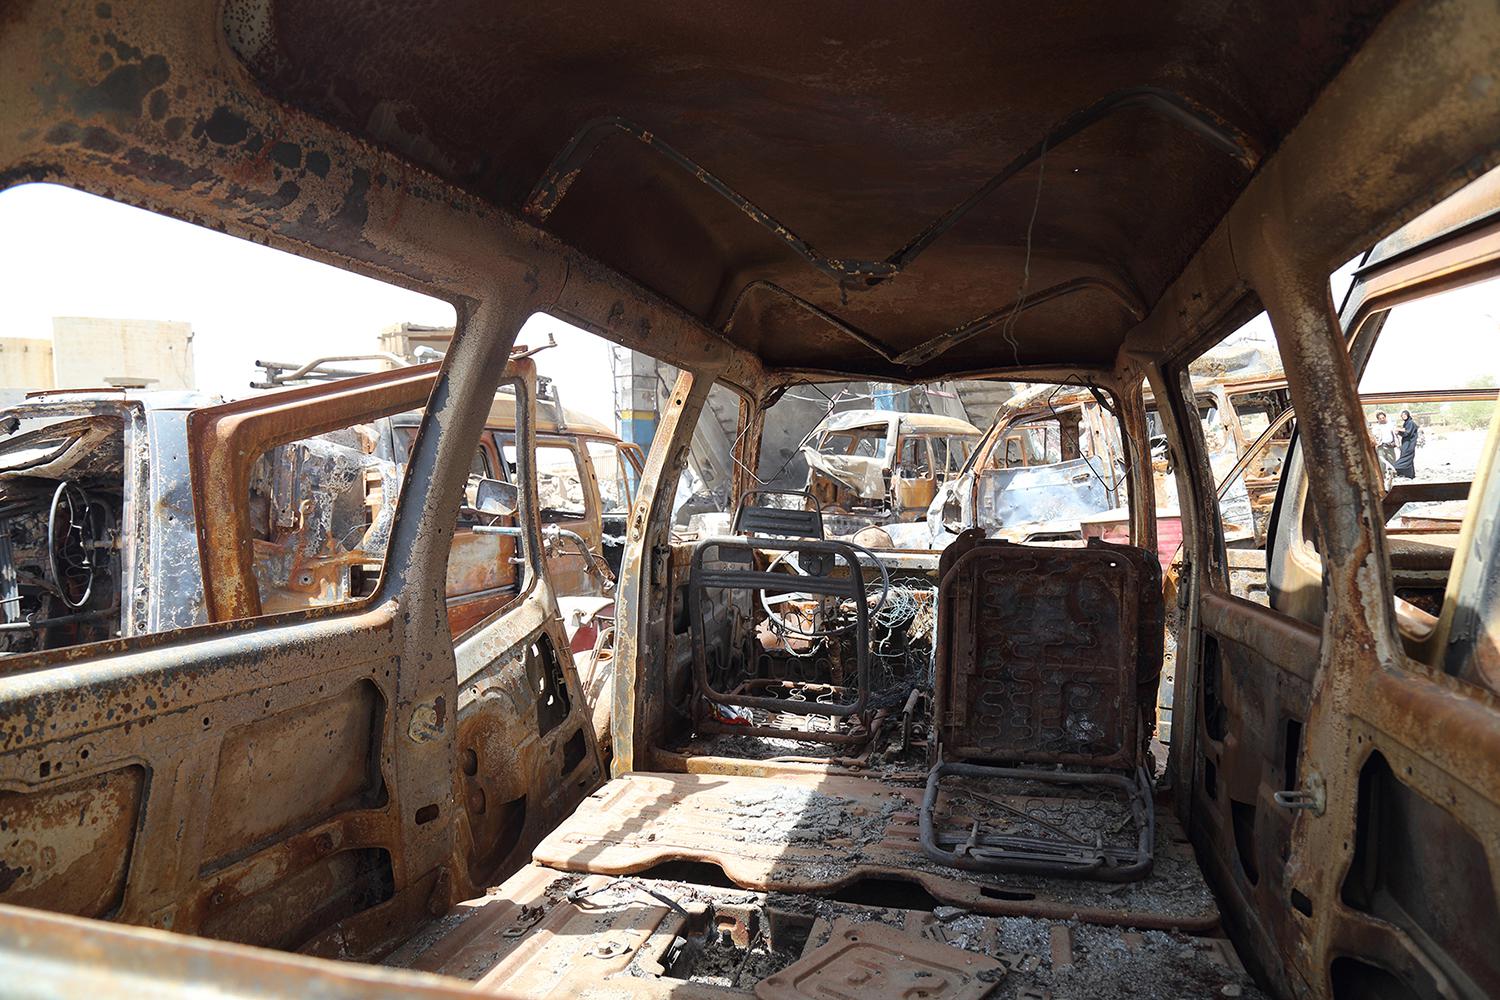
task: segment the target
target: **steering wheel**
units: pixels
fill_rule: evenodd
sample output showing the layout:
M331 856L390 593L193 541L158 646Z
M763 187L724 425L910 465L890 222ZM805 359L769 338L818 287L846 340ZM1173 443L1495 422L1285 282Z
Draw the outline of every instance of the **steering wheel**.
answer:
M763 589L758 595L766 614L777 622L777 627L794 636L811 639L826 638L840 635L854 628L856 623L852 622L829 630L804 631L787 623L785 619L771 607L771 601ZM888 570L880 559L869 549L851 542L843 542L875 563L881 574L881 589L879 598L874 607L867 612L867 618L879 613L886 603L890 593L890 582ZM777 566L783 563L794 550L789 550L779 554L767 568L766 573L774 572ZM793 564L787 563L795 575L809 576ZM793 592L781 595L782 600Z
M48 569L51 582L60 598L67 607L74 610L82 608L91 596L96 570L93 555L96 539L88 515L89 499L81 488L70 482L61 482L54 493L50 507L48 521Z

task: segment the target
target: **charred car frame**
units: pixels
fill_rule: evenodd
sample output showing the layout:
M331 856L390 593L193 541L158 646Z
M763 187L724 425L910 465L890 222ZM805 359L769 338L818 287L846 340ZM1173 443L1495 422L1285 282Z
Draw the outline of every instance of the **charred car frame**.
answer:
M1355 386L1384 307L1497 271L1500 13L1486 0L1412 0L1105 11L1073 3L1019 23L1002 11L878 18L841 6L762 11L752 24L723 12L517 9L256 0L22 3L0 12L0 184L64 183L443 297L459 311L458 335L431 381L378 578L357 603L265 614L240 549L203 559L210 623L9 658L0 669L0 957L8 991L370 995L696 995L783 988L844 954L895 982L917 964L955 989L1065 980L1097 945L1168 975L1185 942L1159 948L1150 932L1175 928L1218 961L1183 975L1289 997L1480 996L1500 990L1492 941L1500 866L1500 705L1494 693L1493 538L1468 527L1430 648L1406 645L1391 577L1381 481ZM671 542L671 497L711 386L726 385L742 398L735 496L749 492L766 405L795 380L955 378L1073 382L1110 394L1124 433L1130 544L1051 550L991 541L892 583L907 632L947 640L937 687L904 655L859 723L909 756L898 781L874 752L752 756L697 744L687 592L694 547ZM455 645L445 582L472 457L519 328L542 311L678 366L626 528L613 658L612 781L607 777L545 566L539 519L518 521L519 593ZM951 760L1127 774L1148 763L1156 522L1142 380L1158 405L1181 506L1184 549L1173 744L1154 798L1154 864L1133 883L965 872L924 855L917 832L924 776ZM1236 598L1188 367L1207 347L1263 308L1270 315L1297 418L1297 490L1316 533L1318 624ZM991 855L1049 839L1104 862L1137 845L1136 806L1053 789L1037 815L1013 815L1027 795L949 770L930 806L942 843ZM760 682L756 604L728 601L703 610L729 683ZM523 416L517 449L521 510L537 510L534 430ZM1341 318L1329 294L1330 272L1378 243ZM244 454L202 454L215 489L249 473ZM718 947L735 956L718 986L683 974ZM824 632L865 598L814 593ZM1028 920L1043 944L1006 947L1000 917ZM795 592L754 552L737 570ZM922 616L922 592L963 625L947 632ZM197 523L243 516L196 498ZM1130 844L1079 836L1079 815ZM958 578L974 580L970 611L953 606ZM800 572L833 589L810 547ZM1475 481L1476 504L1495 500L1492 476ZM938 686L946 714L922 716ZM818 678L787 679L805 700Z

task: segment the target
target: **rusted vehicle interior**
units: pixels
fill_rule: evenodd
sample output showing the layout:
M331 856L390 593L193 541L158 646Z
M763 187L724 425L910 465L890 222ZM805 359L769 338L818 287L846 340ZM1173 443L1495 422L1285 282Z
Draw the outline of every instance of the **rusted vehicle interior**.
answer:
M610 428L583 413L564 407L548 379L537 377L537 432L540 517L553 528L544 533L549 577L560 594L595 599L611 591L622 560L625 516L637 490L644 459L639 446L625 442ZM472 460L467 500L473 501L478 480L491 480L514 485L516 473L516 405L514 395L502 390L496 397ZM349 368L349 362L379 362L382 368L414 363L398 355L382 354L331 359L321 358L299 364L261 362L266 378L251 385L259 389L279 389L295 384L347 382L347 386L327 389L328 394L357 390L378 377ZM359 451L400 466L408 460L422 418L421 410L386 416L380 408L372 410L366 435L375 434L377 442ZM487 567L468 581L450 565L450 602L486 589L501 597ZM462 602L474 606L455 616L455 633L498 605L473 599ZM296 406L310 425L318 419L319 394L311 393ZM517 344L512 353L520 361L553 346L554 342L534 349ZM446 346L452 331L428 330L427 340ZM315 487L328 478L314 472L299 477ZM504 585L514 594L518 575L512 568ZM296 456L269 454L268 465L283 463ZM252 506L267 507L269 500L252 492ZM272 468L257 469L258 480L271 478ZM283 506L295 506L298 499L289 490ZM394 511L395 496L382 496L386 504ZM462 549L465 543L456 537L455 549Z
M0 993L30 996L731 996L1105 997L1148 986L1163 997L1479 997L1500 994L1500 673L1492 632L1500 481L1492 423L1430 622L1410 615L1397 572L1414 556L1387 528L1386 492L1358 391L1391 311L1500 270L1500 12L1490 0L1316 0L1299 4L904 8L875 16L863 5L521 7L292 0L22 1L0 9L0 185L65 184L444 298L459 324L442 366L331 397L320 426L288 426L278 406L238 402L188 426L206 623L10 656L0 679ZM766 408L798 382L985 378L1062 384L1110 400L1129 503L1126 538L1065 547L1016 544L968 532L923 558L831 539L817 511L762 502L753 477ZM521 326L540 311L677 366L627 520L618 586L606 765L545 563L535 379L509 356ZM260 600L244 502L264 451L358 422L422 408L378 571L349 601L286 610ZM1263 308L1272 327L1297 421L1268 534L1271 606L1237 597L1190 368L1196 359ZM741 399L734 506L725 535L673 541L672 498L710 388ZM1143 381L1156 403L1180 508L1183 553L1170 753L1151 742L1165 609ZM517 593L454 638L447 600L455 527L466 513L520 561ZM476 451L500 387L516 399L513 490L468 496ZM1349 300L1335 306L1329 274L1368 251Z
M644 459L639 447L622 441L613 430L588 416L539 397L534 417L538 452L539 516L551 529L545 533L547 574L560 594L596 598L611 592L621 563L627 512L637 490ZM514 485L517 473L515 400L511 394L498 394L473 458L471 479L490 479ZM420 411L391 418L404 455L409 457L421 420Z

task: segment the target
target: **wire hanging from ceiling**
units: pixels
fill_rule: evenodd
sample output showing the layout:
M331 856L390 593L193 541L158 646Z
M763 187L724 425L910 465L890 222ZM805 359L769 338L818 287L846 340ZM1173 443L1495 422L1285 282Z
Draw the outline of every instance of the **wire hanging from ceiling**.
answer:
M1039 209L1043 186L1047 148L1044 140L1038 159L1038 175L1033 205L1026 231L1025 252L1022 277L1015 302L1010 314L1002 325L1001 330L1002 337L1012 348L1014 364L1020 365L1019 346L1014 335L1014 328L1018 317L1024 306L1031 276L1030 269L1033 246L1033 232Z

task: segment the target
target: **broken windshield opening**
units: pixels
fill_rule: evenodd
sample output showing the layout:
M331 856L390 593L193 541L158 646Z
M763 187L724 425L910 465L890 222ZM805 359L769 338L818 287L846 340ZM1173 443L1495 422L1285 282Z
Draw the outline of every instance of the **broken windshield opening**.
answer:
M874 382L799 383L788 387L766 413L756 477L762 487L805 494L810 499L782 498L785 503L817 504L830 534L851 536L867 529L879 529L864 536L866 543L903 549L931 550L934 546L927 521L929 508L946 485L961 477L985 431L1014 390L1013 384L987 380L958 380L910 385Z
M883 426L877 429L862 429L827 433L822 438L816 449L821 453L827 455L849 455L868 458L883 458L886 454L888 430Z

